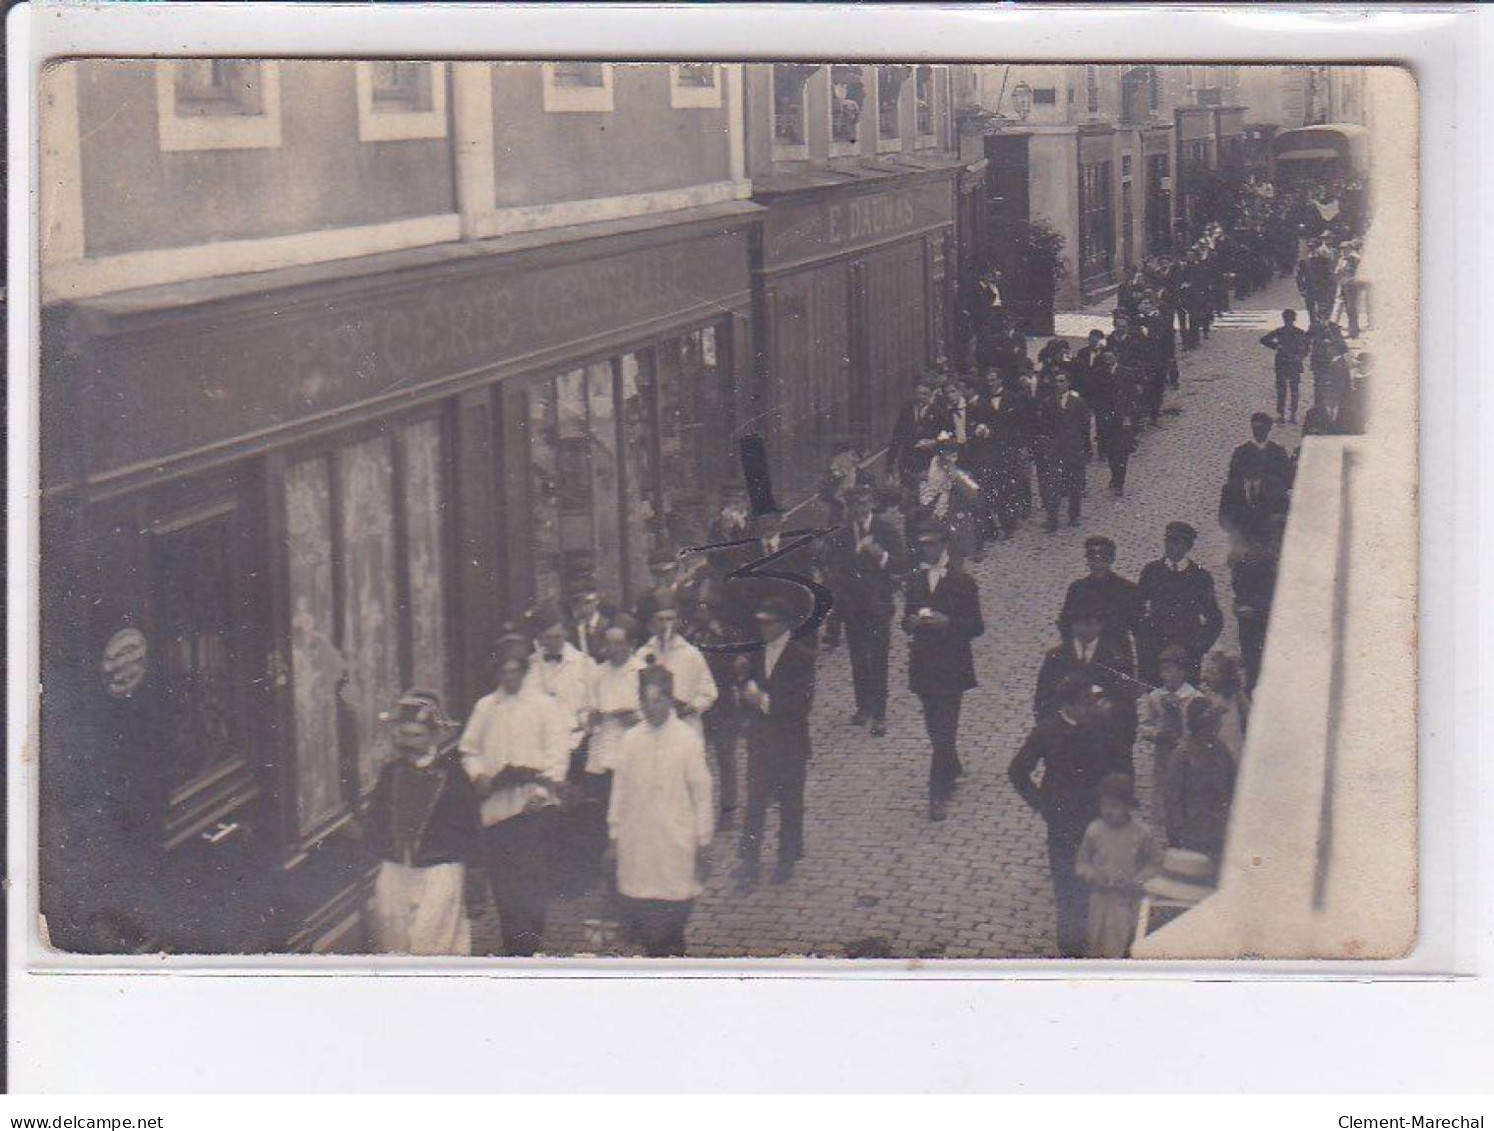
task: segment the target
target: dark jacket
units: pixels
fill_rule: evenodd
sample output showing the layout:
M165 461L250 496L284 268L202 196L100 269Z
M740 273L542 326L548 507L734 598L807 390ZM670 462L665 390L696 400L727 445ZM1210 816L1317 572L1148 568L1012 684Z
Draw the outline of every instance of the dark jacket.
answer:
M1266 617L1273 601L1277 577L1278 564L1276 558L1266 553L1251 553L1239 557L1232 563L1231 573L1235 612L1240 616Z
M1229 751L1216 739L1205 742L1189 737L1179 744L1168 761L1162 785L1166 831L1170 845L1206 854L1218 863L1224 846L1235 781L1235 766Z
M429 768L421 769L399 757L384 765L369 804L367 820L370 847L379 859L419 867L456 862L465 863L477 859L480 831L478 800L472 783L462 766L454 744L446 748Z
M848 517L830 540L827 563L831 587L842 616L872 615L889 618L894 610L894 598L906 567L906 557L902 539L893 523L874 514L870 520L870 537L886 554L885 564L881 560L881 555L857 549L859 537L853 518Z
M1283 324L1262 337L1259 343L1275 351L1275 367L1277 371L1300 373L1305 359L1309 354L1310 342L1309 335L1300 328Z
M1143 609L1141 623L1158 650L1169 644L1179 644L1196 659L1201 658L1216 642L1223 628L1223 617L1217 603L1212 576L1194 561L1183 570L1175 572L1163 558L1149 563L1143 570L1137 586Z
M1289 503L1286 484L1278 475L1262 475L1255 482L1254 495L1252 499L1249 483L1232 475L1221 490L1218 516L1221 528L1254 541L1264 541L1272 533L1273 520L1287 515Z
M1134 712L1134 704L1137 697L1133 689L1134 663L1130 656L1112 647L1101 636L1088 665L1080 660L1075 642L1069 641L1049 649L1040 665L1034 699L1034 716L1040 719L1054 712L1058 706L1058 689L1064 679L1071 675L1083 676L1093 686L1101 688L1104 695L1118 710Z
M927 570L919 568L910 575L905 588L904 628L911 636L909 655L909 687L915 694L936 696L962 692L977 686L971 642L984 632L977 582L951 563L935 591L930 595ZM940 627L919 623L915 615L925 607L950 617L948 626Z
M598 623L596 627L588 629L585 652L594 660L601 661L606 654L605 637L606 630L611 626L617 610L605 605L598 609ZM575 647L581 650L581 633L579 625L573 624L567 628L567 639Z
M771 756L809 760L811 753L809 721L815 691L816 651L803 641L790 639L769 677L765 669L766 654L763 649L751 653L749 678L768 696L769 710L765 713L755 706L744 706L748 726L749 747Z
M951 423L947 408L937 400L921 411L914 401L905 403L895 424L887 455L888 464L905 477L917 476L925 470L933 454L932 448L918 449L918 441L934 440L942 432L950 429Z
M1064 641L1071 638L1072 613L1076 603L1091 600L1098 605L1101 612L1101 638L1111 649L1128 658L1134 658L1132 637L1141 609L1139 589L1136 583L1111 572L1100 578L1090 574L1077 579L1069 585L1057 623Z
M1109 766L1091 729L1078 726L1055 712L1040 720L1031 731L1009 767L1008 777L1016 791L1046 822L1050 839L1079 843L1090 822L1098 815L1098 787ZM1034 775L1041 768L1042 782L1034 782Z
M1080 395L1070 392L1067 405L1060 405L1058 397L1054 396L1045 402L1046 431L1051 440L1053 457L1061 464L1083 463L1090 456L1092 415L1089 407Z
M1290 455L1283 446L1270 439L1261 449L1264 462L1264 470L1266 474L1274 474L1290 487L1292 461ZM1245 457L1243 453L1256 447L1253 441L1247 441L1235 447L1232 453L1228 473L1229 478L1239 478L1239 466Z

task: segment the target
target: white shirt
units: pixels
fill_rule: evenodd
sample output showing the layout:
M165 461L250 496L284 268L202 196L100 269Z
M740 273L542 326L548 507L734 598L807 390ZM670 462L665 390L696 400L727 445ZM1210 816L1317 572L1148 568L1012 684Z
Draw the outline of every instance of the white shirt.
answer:
M590 685L595 662L568 642L563 645L558 662L550 662L538 648L531 657L523 685L547 696L561 705L571 720L571 750L578 748L585 735L586 720L590 709Z
M458 743L464 769L472 779L495 775L508 766L537 769L545 780L496 790L481 802L481 823L488 827L521 813L530 801L536 799L547 805L556 801L551 785L565 781L572 747L569 721L565 712L554 700L525 686L515 696L499 689L479 699Z
M766 643L764 650L764 667L765 677L771 678L773 672L789 642L790 636L789 632L785 632Z
M864 524L856 522L854 526L854 531L857 551L861 550L870 542L875 541L872 520L868 519ZM885 567L889 559L890 553L884 548L880 553L878 560L878 568Z
M1169 559L1164 559L1171 570L1176 573L1180 573L1186 570L1192 564L1191 557L1187 556L1175 562Z
M927 575L930 596L935 593L938 586L947 572L949 560L948 552L946 550L941 556L938 562L931 566L926 564L924 568Z
M694 709L694 714L684 720L696 729L703 729L700 714L714 704L718 696L718 689L703 653L677 632L672 634L667 648L656 634L635 655L641 667L645 664L645 657L652 653L658 664L670 672L674 680L673 699Z
M617 753L623 736L630 726L614 716L615 712L625 711L640 712L638 675L644 665L635 654L619 665L607 661L597 664L592 676L591 702L594 713L585 769L590 773L604 773L615 769Z
M1073 645L1076 656L1081 663L1088 664L1093 660L1098 644L1098 638L1086 644L1075 637L1073 641Z
M710 844L714 831L712 780L701 735L672 714L660 728L645 721L628 730L621 740L614 774L608 814L609 833L617 849L617 885L621 894L629 898L680 901L696 898L702 891L696 869L697 848Z

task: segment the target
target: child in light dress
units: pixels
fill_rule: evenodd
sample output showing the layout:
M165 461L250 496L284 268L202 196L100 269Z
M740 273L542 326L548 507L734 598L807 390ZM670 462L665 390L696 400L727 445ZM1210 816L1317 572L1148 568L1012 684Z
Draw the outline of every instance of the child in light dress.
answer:
M1162 842L1152 829L1135 815L1136 804L1131 777L1124 774L1109 774L1100 783L1100 816L1089 823L1076 860L1076 875L1090 887L1085 957L1098 958L1126 958L1134 938L1143 883L1161 870L1164 848Z

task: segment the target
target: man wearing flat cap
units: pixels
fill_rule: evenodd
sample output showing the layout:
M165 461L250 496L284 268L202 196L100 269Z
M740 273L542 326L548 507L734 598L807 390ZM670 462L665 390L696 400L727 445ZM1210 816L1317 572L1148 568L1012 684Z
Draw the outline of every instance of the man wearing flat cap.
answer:
M1274 422L1273 416L1265 412L1256 412L1250 417L1251 439L1239 445L1233 450L1228 474L1231 479L1241 478L1239 466L1247 451L1255 450L1262 456L1262 472L1277 478L1290 488L1292 473L1292 463L1291 456L1284 447L1269 438Z
M943 526L930 520L916 529L915 537L922 563L906 583L902 628L909 636L909 686L921 703L932 749L929 777L929 817L934 822L946 818L948 801L963 770L957 747L958 726L963 694L977 685L971 641L984 632L977 582L951 561L947 534Z
M759 882L761 853L768 805L776 800L779 807L779 844L773 883L786 883L803 852L804 793L811 752L809 721L814 694L816 649L807 641L794 638L793 629L800 618L791 603L775 595L762 600L754 617L763 647L751 653L749 675L740 692L747 734L746 803L736 876L740 892L749 890Z
M1057 622L1061 635L1065 642L1072 638L1073 609L1078 601L1089 601L1100 610L1101 621L1100 637L1110 651L1126 658L1126 671L1134 672L1133 634L1139 613L1139 592L1136 583L1115 573L1116 543L1106 535L1091 535L1084 540L1084 552L1088 573L1070 583Z
M1171 644L1179 645L1188 656L1188 679L1197 680L1200 662L1222 633L1223 617L1217 602L1212 575L1188 556L1197 539L1197 531L1187 522L1173 521L1165 527L1163 556L1144 567L1139 580L1141 611L1139 640L1141 677L1154 687L1161 681L1157 662L1162 649Z

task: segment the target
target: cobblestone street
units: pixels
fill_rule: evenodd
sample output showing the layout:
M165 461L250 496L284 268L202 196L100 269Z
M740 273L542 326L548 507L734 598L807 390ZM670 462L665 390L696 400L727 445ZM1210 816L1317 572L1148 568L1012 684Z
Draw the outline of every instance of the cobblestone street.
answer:
M787 885L765 884L744 898L733 893L734 833L717 834L714 874L688 925L689 954L696 956L842 955L1034 958L1055 955L1054 916L1042 823L1011 790L1005 771L1031 724L1031 696L1041 656L1057 640L1053 624L1067 584L1084 571L1082 541L1088 533L1106 533L1118 542L1117 572L1134 579L1146 562L1160 555L1163 525L1174 518L1192 522L1201 534L1192 556L1213 574L1226 625L1219 647L1235 648L1226 541L1216 521L1217 500L1230 450L1247 436L1250 413L1275 407L1270 355L1256 340L1298 296L1287 279L1235 306L1234 327L1217 330L1199 349L1181 355L1181 390L1170 391L1161 425L1142 434L1122 499L1108 493L1102 464L1091 464L1083 525L1048 534L1033 520L968 568L979 581L986 633L974 643L979 687L964 698L959 747L967 771L944 824L929 823L925 791L930 749L916 700L906 690L906 644L894 637L888 734L879 740L847 724L853 708L846 648L821 653L806 804L806 855ZM584 924L601 913L595 896L555 904L547 950L571 954L594 949ZM1061 330L1110 325L1107 308L1064 317ZM477 951L498 951L497 920L489 913L477 923ZM1296 426L1283 426L1272 436L1292 451L1300 435ZM767 865L776 839L770 816ZM1147 767L1136 767L1145 791Z

